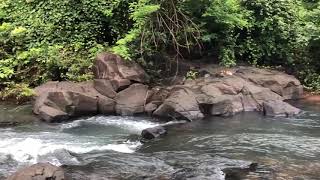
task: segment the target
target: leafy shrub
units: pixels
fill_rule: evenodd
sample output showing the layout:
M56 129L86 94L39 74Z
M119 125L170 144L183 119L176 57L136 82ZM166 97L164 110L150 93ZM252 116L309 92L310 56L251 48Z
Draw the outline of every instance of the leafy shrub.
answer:
M163 57L170 57L178 62L180 58L191 59L195 53L198 57L209 56L218 57L219 63L225 66L235 66L239 61L259 66L282 66L297 75L306 86L314 90L319 90L320 64L320 0L314 0L52 0L48 1L36 0L1 0L0 6L0 89L19 87L12 84L23 84L23 87L33 87L49 80L65 80L80 81L92 78L90 69L94 58L99 51L112 51L129 60L137 59L154 74L163 74L160 67L166 71L172 65L159 66L166 58L156 58L159 54Z
M33 90L29 88L27 84L9 84L4 90L0 92L0 97L1 95L2 100L13 100L17 102L17 103L21 103L27 101L28 101L34 96L34 92Z
M80 81L92 78L90 69L93 60L97 53L106 50L109 44L115 43L120 36L130 27L130 23L122 23L128 14L127 9L129 1L82 0L78 1L72 0L54 0L50 1L32 0L4 0L0 2L0 79L2 89L13 83L22 83L28 86L33 87L49 80L65 80Z

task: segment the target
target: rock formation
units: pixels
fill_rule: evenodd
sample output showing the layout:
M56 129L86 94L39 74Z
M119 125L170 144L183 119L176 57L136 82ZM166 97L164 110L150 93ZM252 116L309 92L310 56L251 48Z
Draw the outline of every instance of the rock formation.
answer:
M236 67L229 70L233 73L217 74L213 72L207 71L204 77L201 77L194 80L188 80L178 85L159 87L148 87L149 77L139 65L132 61L126 61L116 55L108 53L103 53L98 56L93 69L95 80L81 83L63 82L49 82L36 88L35 90L37 95L34 106L34 113L47 122L58 122L79 116L101 114L108 115L112 114L125 115L132 115L143 113L159 117L168 117L174 119L185 119L190 121L200 119L207 115L220 116L229 116L240 112L249 111L258 111L270 116L290 116L298 114L300 110L283 101L285 100L302 98L303 88L299 81L292 76L278 71L251 67Z

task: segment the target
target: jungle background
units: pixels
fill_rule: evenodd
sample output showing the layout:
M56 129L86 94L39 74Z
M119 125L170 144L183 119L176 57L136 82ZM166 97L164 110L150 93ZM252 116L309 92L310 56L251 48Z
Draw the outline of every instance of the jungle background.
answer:
M307 89L316 92L320 90L320 0L314 0L45 0L1 0L0 5L0 85L1 95L3 99L14 97L18 99L32 95L32 88L50 80L57 80L84 81L92 78L91 69L92 63L98 52L109 51L120 55L125 59L139 62L155 80L168 69L159 66L159 62L166 63L179 60L192 61L206 59L207 63L214 63L229 67L242 63L260 67L282 67L288 72L298 77Z

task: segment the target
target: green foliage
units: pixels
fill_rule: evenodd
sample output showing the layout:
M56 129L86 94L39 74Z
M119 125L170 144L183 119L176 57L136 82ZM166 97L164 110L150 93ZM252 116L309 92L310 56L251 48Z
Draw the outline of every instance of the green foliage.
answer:
M33 87L49 80L65 80L80 81L92 78L91 69L92 62L97 53L108 50L116 53L129 60L139 59L145 67L152 67L148 72L162 72L158 65L167 58L156 58L159 54L165 57L169 56L177 62L182 58L193 59L192 54L206 55L217 57L220 64L226 66L234 66L239 62L243 62L258 66L282 66L294 73L304 82L305 86L319 91L320 69L320 0L50 0L46 1L38 0L1 0L0 5L0 89L12 88L23 89L12 84L23 84L23 87ZM166 63L164 67L171 67L171 63ZM189 73L189 77L193 78L195 74Z
M129 1L83 0L78 1L70 0L52 0L48 1L34 0L4 0L0 2L0 78L2 90L13 83L21 83L31 87L36 86L48 80L65 80L80 81L92 78L90 67L91 68L93 60L98 52L104 51L108 48L108 44L114 44L122 34L126 33L130 26L130 21L125 24L121 22L127 19L129 12L126 10L129 5Z
M194 80L198 77L199 73L199 72L195 70L191 70L189 71L188 71L186 75L186 79Z
M155 4L151 4L150 0L140 0L140 1L133 3L129 4L131 5L132 12L130 16L130 17L135 23L133 24L133 28L126 34L124 38L121 39L116 42L116 46L113 47L113 52L120 55L124 58L127 59L131 59L131 58L136 52L130 48L131 43L138 39L140 35L144 33L144 28L147 24L148 20L151 16L151 14L159 10L160 6Z
M0 92L0 96L2 99L3 100L13 100L17 102L18 103L24 102L30 100L34 95L34 91L26 84L8 84L6 88Z

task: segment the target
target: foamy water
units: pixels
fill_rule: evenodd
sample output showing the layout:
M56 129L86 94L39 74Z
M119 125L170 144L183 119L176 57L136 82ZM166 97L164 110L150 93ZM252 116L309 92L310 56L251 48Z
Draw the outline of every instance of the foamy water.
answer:
M57 125L53 127L49 126L39 131L23 132L13 129L6 129L0 132L0 156L10 158L18 163L29 164L33 164L39 162L49 162L55 165L71 164L75 164L79 163L78 159L71 154L81 154L98 151L114 151L122 153L134 153L141 144L138 139L134 140L128 140L127 137L133 134L140 134L143 129L160 125L146 120L138 120L134 118L124 117L103 117L101 116L78 120L69 123ZM102 130L96 132L93 126L101 126ZM121 131L110 132L110 128L114 130L120 129ZM103 130L104 126L107 130Z
M88 124L93 124L107 126L112 126L127 130L132 133L136 133L140 134L142 130L159 125L160 124L156 123L146 120L139 120L135 117L127 117L111 116L107 117L101 116L97 116L99 117L93 117L83 120L77 120L70 123L65 124L61 125L61 130L76 128L83 125Z

